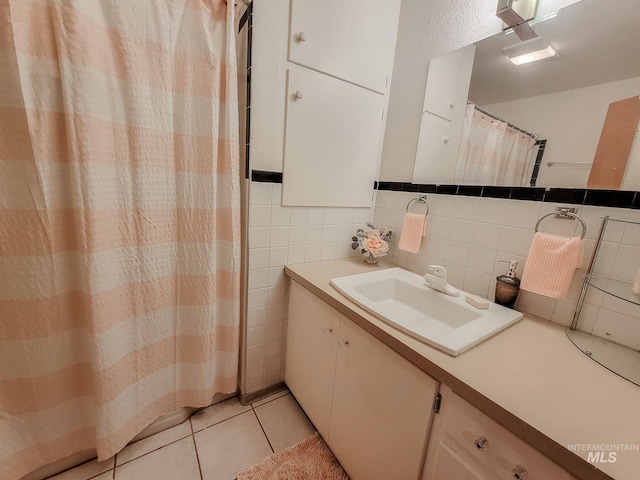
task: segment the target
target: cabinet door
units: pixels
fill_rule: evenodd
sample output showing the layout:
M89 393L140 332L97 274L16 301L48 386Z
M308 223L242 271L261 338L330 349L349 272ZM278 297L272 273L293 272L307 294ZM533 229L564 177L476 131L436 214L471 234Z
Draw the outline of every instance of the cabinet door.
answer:
M328 443L349 475L354 480L419 479L435 395L437 390L437 382L348 319L342 316L334 390L334 397Z
M453 120L455 115L464 115L468 95L475 50L475 45L470 45L430 61L426 87L423 111L427 111L448 120Z
M577 480L573 476L525 442L453 392L449 387L443 385L440 391L442 398L440 412L434 419L425 466L423 480L430 480L442 478L457 478L437 475L441 472L447 472L449 468L465 468L470 471L481 472L484 477L499 480L513 480L517 472L521 478L564 480ZM473 476L467 477L458 478L477 478ZM461 465L454 466L455 462Z
M340 319L340 313L292 280L289 306L285 382L321 435L326 439L328 434L333 388Z
M291 33L289 53L289 60L381 93L387 92L388 80L392 70L396 39L400 4L400 0L351 0L347 2L343 0L293 0L291 10Z
M378 177L383 131L384 98L378 94L313 72L298 70L289 70L288 76L283 177L283 205L316 206L371 207L374 182Z
M427 112L423 112L422 117L416 159L413 176L413 183L450 183L454 177L459 140L452 132L452 122Z

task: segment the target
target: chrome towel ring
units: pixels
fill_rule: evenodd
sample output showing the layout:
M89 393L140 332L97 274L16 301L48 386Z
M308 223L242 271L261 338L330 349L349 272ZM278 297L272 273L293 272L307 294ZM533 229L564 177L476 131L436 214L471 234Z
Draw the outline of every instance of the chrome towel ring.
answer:
M424 203L426 207L426 210L425 217L428 215L429 211L429 206L427 202L427 198L425 194L423 196L412 198L407 204L405 212L408 213L411 205L413 202L420 203Z
M573 213L566 209L560 209L557 211L551 212L541 217L537 222L535 226L535 231L537 234L539 226L543 219L552 216L559 218L576 219L580 221L582 228L582 233L580 237L582 239L584 239L586 232L586 224L577 214Z

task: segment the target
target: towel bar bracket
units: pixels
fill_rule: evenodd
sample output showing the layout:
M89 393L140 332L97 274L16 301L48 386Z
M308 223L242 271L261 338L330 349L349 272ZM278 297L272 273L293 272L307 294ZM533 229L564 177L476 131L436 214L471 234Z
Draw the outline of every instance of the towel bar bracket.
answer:
M552 216L556 218L573 220L578 219L582 227L581 239L584 239L586 232L586 225L584 221L574 212L576 211L575 207L557 207L555 211L542 216L538 221L535 226L535 232L537 233L541 222L546 218Z
M426 207L426 210L425 217L428 215L429 211L429 206L427 202L427 198L426 194L421 196L417 197L411 199L407 204L405 212L408 213L411 205L413 202L420 203L424 203Z

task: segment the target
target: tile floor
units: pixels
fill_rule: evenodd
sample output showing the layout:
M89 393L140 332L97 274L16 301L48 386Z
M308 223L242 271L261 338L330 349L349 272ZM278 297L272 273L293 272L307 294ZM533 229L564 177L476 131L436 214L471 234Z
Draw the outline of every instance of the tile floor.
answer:
M315 429L290 392L285 390L247 406L242 406L236 397L202 410L180 425L129 445L113 458L103 462L91 461L50 478L52 480L223 480L234 480L239 471L257 463L265 457L295 444L314 433Z

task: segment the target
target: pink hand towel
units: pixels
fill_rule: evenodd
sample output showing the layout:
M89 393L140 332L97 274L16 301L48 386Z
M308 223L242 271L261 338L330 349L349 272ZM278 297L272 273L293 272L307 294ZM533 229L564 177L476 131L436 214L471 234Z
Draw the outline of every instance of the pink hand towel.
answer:
M546 233L536 232L533 238L521 282L521 289L553 298L562 299L566 297L574 272L582 264L583 250L582 238L576 237L564 237Z
M418 253L421 243L422 238L426 235L426 230L427 218L424 214L406 213L403 220L403 224L398 245L399 249L407 251L411 253Z

